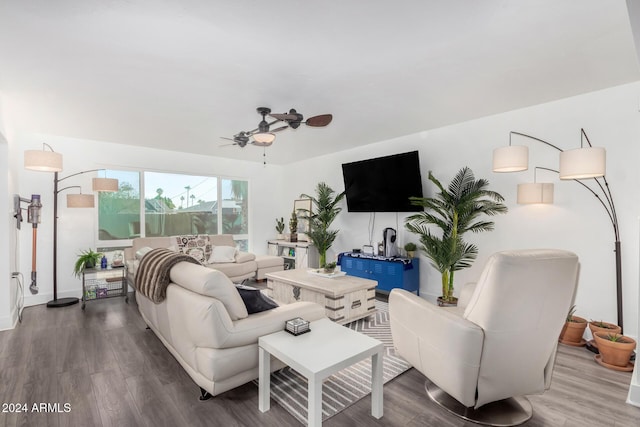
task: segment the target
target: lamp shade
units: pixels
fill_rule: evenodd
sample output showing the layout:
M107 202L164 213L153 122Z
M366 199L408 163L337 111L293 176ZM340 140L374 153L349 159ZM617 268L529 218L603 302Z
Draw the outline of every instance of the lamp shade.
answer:
M51 151L39 150L26 150L24 154L24 167L29 170L49 172L58 172L62 171L62 155L59 153Z
M94 195L92 194L67 194L67 207L72 208L92 208L95 206Z
M554 187L553 183L525 183L523 184L518 184L517 189L517 204L552 204L554 196Z
M119 184L117 179L103 178L93 178L92 185L93 191L108 192L118 192L118 184Z
M600 147L589 147L563 151L560 153L559 174L560 179L566 180L571 179L583 179L601 177L605 175L606 171L606 152L604 148Z
M518 146L510 145L508 146L494 149L493 154L493 172L514 172L526 170L528 169L528 146Z
M275 139L275 134L268 132L260 132L262 133L257 133L253 135L254 141L254 145L261 146L270 146L273 142Z

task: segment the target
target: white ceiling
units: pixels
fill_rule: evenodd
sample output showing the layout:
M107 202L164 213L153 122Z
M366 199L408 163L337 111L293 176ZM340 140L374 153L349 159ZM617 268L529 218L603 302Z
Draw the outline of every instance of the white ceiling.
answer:
M326 128L305 127L281 132L267 152L269 162L284 164L302 159L634 81L640 80L640 74L625 0L400 0L254 1L190 0L174 1L144 0L0 0L0 93L7 126L23 131L146 146L262 162L262 148L224 146L220 137L255 128L260 119L254 108L264 106L281 113L295 108L307 117L332 112L335 120Z

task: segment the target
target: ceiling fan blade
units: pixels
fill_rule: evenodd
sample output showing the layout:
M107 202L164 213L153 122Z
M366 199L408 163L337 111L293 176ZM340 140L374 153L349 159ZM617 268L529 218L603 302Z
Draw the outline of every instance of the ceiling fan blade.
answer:
M323 114L325 115L320 115L308 118L305 123L306 125L314 127L323 127L328 125L332 120L332 114Z
M233 143L229 144L224 144L220 145L220 147L224 147L228 146L239 145L236 143Z
M275 129L270 130L271 133L279 132L288 128L290 126L283 126L279 127Z
M235 139L226 137L220 137L221 139L233 141L235 142Z
M282 114L277 114L273 113L275 114L269 114L269 116L274 118L280 121L284 121L295 120L299 117L295 114L290 114L286 113Z

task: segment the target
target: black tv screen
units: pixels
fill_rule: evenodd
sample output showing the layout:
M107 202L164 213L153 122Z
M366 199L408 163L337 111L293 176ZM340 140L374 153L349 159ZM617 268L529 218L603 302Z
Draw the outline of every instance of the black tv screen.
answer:
M405 153L342 164L342 166L348 212L411 212L422 211L422 207L412 205L409 200L410 196L422 197L422 183L418 151Z

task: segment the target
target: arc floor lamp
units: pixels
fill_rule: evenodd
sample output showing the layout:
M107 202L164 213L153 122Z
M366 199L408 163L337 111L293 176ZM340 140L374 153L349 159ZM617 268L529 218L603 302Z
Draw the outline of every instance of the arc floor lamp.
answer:
M80 194L67 194L67 207L72 208L91 208L95 206L94 194L82 194L80 186L70 186L59 188L59 183L64 180L81 174L99 171L105 169L93 169L79 172L59 179L58 172L62 172L62 155L54 151L48 144L44 143L42 150L26 150L24 157L24 168L30 170L48 172L54 172L53 207L53 299L47 303L47 307L62 307L72 305L78 303L79 299L74 297L62 298L57 298L57 231L58 209L58 196L61 192L72 188L76 188L80 189ZM93 191L98 191L113 192L118 191L118 180L107 178L93 178L92 182L93 186Z
M528 169L528 146L511 145L512 135L522 136L542 143L559 151L559 170L541 167L535 168L542 169L558 173L561 180L573 180L592 193L604 208L612 225L615 239L614 246L616 269L616 285L617 323L623 329L621 249L618 220L612 195L605 175L606 171L606 153L604 148L598 147L593 147L585 131L581 128L581 148L569 150L564 150L544 140L519 132L511 131L509 135L509 146L493 150L493 172L516 172ZM534 171L534 183L520 184L518 188L518 203L553 203L553 184L535 182L535 169ZM583 179L592 179L595 184L595 189L582 182ZM589 145L584 147L584 140Z

